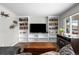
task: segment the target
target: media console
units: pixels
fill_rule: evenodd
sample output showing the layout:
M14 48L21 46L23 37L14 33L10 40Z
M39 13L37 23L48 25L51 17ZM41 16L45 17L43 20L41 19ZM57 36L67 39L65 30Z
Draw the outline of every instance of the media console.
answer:
M49 41L48 38L48 33L30 33L28 36L28 41L31 42L48 42Z

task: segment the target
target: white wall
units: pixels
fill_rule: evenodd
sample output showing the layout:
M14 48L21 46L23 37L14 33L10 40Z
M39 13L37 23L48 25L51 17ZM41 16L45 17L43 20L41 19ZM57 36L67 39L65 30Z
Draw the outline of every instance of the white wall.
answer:
M30 24L33 23L42 23L46 24L46 31L48 31L48 18L47 17L37 16L30 16L29 24L30 22Z
M31 16L30 19L30 23L47 23L47 18L46 17L38 16Z
M76 5L72 7L72 8L68 10L59 17L59 28L64 27L64 18L72 15L76 13L79 13L79 4L76 4Z
M16 27L15 29L11 29L8 27L12 24L12 20L17 20L16 16L17 15L12 12L10 12L12 11L6 8L1 5L0 6L0 12L3 11L7 14L8 12L9 16L10 17L5 17L0 15L0 46L11 46L17 43L18 41L18 27Z

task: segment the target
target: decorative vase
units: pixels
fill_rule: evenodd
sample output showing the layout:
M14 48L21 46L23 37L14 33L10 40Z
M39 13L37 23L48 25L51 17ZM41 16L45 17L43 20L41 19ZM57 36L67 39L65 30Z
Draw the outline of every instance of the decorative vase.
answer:
M61 32L60 35L63 36L64 36L64 32Z

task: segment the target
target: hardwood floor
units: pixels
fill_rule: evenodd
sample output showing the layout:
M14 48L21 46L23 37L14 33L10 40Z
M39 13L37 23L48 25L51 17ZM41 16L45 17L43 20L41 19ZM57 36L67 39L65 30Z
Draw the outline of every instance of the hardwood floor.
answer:
M22 48L23 49L25 50L22 52L30 52L34 55L36 55L50 51L58 51L58 47L56 43L46 42L33 42L25 43L21 42L15 45L18 46Z

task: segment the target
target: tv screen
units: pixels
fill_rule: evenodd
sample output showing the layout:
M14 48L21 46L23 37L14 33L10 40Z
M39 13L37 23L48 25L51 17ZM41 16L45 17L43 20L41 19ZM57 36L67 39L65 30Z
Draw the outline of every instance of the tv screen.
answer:
M46 31L46 24L30 24L30 32L33 33L45 33Z

